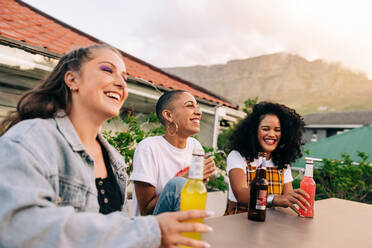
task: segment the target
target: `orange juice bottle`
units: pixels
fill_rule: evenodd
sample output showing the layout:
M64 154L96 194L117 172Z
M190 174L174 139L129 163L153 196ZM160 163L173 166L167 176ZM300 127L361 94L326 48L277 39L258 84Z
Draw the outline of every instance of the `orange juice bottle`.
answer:
M300 216L303 217L312 218L314 214L314 204L316 188L316 184L313 178L313 160L311 159L305 158L306 162L305 174L303 179L300 184L300 188L305 191L310 195L310 198L306 198L304 195L304 198L310 203L311 207L306 207L306 211L301 208L299 208Z
M192 161L189 172L189 177L181 192L180 205L180 211L189 210L204 210L206 205L207 191L203 181L204 156L204 152L201 148L193 151L193 156ZM199 240L201 240L201 233L189 232L185 233L182 233L182 236ZM203 219L193 219L186 222L203 222ZM186 246L180 246L183 247L188 247Z

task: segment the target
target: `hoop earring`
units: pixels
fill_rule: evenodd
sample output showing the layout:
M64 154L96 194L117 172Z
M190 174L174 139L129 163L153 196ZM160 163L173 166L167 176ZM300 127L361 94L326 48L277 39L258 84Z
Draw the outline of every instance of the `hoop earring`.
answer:
M280 148L284 148L285 146L285 144L283 144L278 147Z
M174 132L173 133L169 132L167 133L171 136L174 136L178 131L178 126L176 122L171 122L168 126L170 129L173 123L174 127Z

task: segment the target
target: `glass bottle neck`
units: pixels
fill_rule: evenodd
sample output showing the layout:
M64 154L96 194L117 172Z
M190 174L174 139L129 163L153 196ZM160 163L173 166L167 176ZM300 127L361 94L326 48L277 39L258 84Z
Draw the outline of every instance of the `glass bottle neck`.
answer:
M262 168L257 168L256 173L256 177L261 178L266 178L266 169Z
M192 160L192 161L189 172L189 178L191 179L195 179L202 180L203 178L204 160L204 156L202 155L193 155Z
M313 175L313 164L306 164L305 172L304 176L307 177L311 177L312 179Z

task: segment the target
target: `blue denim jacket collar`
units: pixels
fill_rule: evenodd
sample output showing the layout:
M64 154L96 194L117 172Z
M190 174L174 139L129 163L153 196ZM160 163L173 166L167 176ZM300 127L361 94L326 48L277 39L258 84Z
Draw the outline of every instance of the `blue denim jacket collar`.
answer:
M118 170L123 167L127 167L126 166L124 159L120 153L116 150L115 151L112 147L104 137L99 132L98 137L98 138L101 143L108 153L111 164L114 168L114 170Z
M73 125L65 112L66 111L60 110L55 115L55 120L57 124L57 127L75 152L84 151L86 150L84 145L82 144L80 139L77 134Z
M57 125L57 127L75 152L85 152L86 150L85 146L82 143L72 123L66 113L62 109L55 114L55 118ZM114 168L116 170L126 166L125 162L122 156L115 150L112 147L103 136L99 133L97 137L101 143L108 153L109 157L110 163Z

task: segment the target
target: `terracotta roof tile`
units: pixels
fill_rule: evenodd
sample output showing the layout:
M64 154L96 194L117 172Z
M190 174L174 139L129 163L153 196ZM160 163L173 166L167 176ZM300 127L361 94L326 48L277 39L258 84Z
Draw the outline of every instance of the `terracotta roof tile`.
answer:
M6 37L25 42L32 45L43 47L55 53L63 54L77 47L86 46L97 43L102 43L101 41L70 26L38 10L19 0L0 0L0 34ZM165 87L175 89L181 89L186 90L195 96L206 100L232 107L236 107L236 105L216 95L209 91L182 79L164 72L160 69L122 51L123 56L129 75L140 78Z

